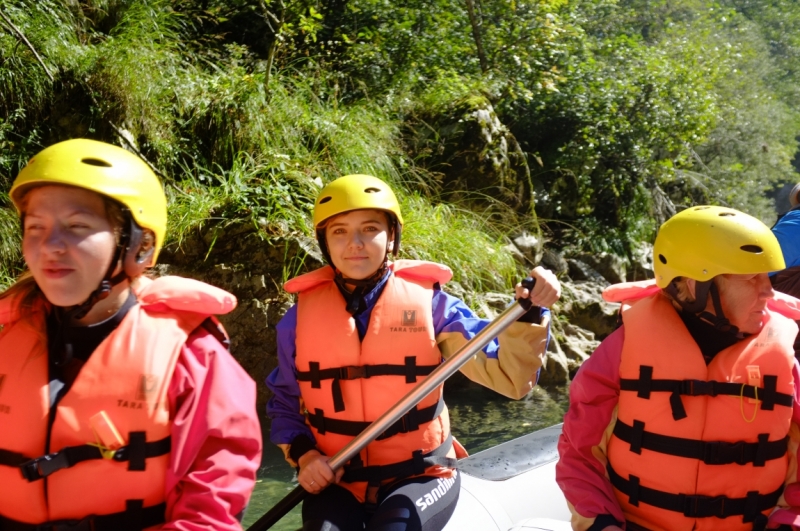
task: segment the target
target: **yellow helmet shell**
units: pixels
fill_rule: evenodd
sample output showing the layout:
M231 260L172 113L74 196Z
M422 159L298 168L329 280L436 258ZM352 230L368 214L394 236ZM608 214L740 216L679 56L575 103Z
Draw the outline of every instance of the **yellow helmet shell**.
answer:
M167 216L167 203L165 194L159 179L145 163L135 155L122 148L102 142L86 139L73 139L58 143L46 148L33 157L15 179L9 194L17 210L21 213L21 201L26 191L35 186L50 185L64 185L82 188L107 196L126 206L140 227L153 231L156 240L153 258L154 263L163 244L166 232Z
M318 228L326 220L339 214L355 210L368 209L375 209L390 212L396 217L401 227L403 222L399 204L394 193L387 183L373 176L360 174L353 174L341 177L326 185L319 194L316 201L313 216L314 227Z
M675 277L686 277L701 281L707 281L720 274L750 274L765 273L785 269L785 263L779 243L769 228L759 220L747 214L730 208L714 206L695 206L687 209L675 215L662 225L656 238L653 259L657 285L664 289Z

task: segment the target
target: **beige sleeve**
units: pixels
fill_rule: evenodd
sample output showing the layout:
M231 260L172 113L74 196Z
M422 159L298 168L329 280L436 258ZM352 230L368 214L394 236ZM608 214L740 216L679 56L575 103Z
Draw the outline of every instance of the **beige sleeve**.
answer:
M286 443L277 444L277 446L283 451L285 460L294 468L298 468L298 463L291 459L290 454L289 455L291 445Z
M482 351L477 354L461 368L461 372L471 380L513 399L519 399L525 396L535 384L536 372L542 366L545 355L549 324L549 319L545 318L541 324L514 322L498 336L499 343L498 358L490 358ZM468 340L460 333L442 333L436 339L443 356L446 360L460 349Z

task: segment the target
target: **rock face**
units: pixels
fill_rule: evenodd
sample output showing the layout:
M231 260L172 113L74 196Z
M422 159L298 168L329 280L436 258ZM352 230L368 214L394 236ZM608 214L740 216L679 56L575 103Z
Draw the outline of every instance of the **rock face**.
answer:
M619 305L605 302L602 298L602 286L595 282L583 281L562 281L562 299L555 305L554 310L565 317L573 325L589 331L601 340L607 336L616 329L618 322L618 311Z
M542 257L542 253L543 241L541 237L529 234L526 232L523 233L513 238L513 243L530 262L530 263L535 264L539 263Z
M491 103L483 95L474 95L454 103L445 115L421 116L416 125L412 119L409 124L408 146L414 159L443 174L442 183L444 190L451 200L457 200L467 195L472 199L482 196L492 198L510 206L519 212L529 212L532 199L532 190L529 170L525 156L511 132L499 119Z
M553 271L557 276L561 277L569 271L569 265L567 261L563 256L563 255L553 249L545 248L543 251L541 261L540 260L541 265Z
M568 267L568 273L570 278L576 281L590 281L602 286L607 286L609 283L603 276L588 264L582 260L578 259L570 258L566 260Z
M299 257L290 263L302 263L300 272L321 265L303 250L304 243L301 239L265 241L251 225L238 225L215 231L213 238L198 238L184 244L180 250L174 247L165 249L154 272L158 275L178 275L194 278L229 291L237 297L239 303L233 313L219 317L231 337L231 353L256 382L258 392L257 407L263 418L268 394L264 381L277 364L275 326L294 301L282 290L281 281L285 274L284 257Z
M653 245L646 242L642 242L634 248L632 261L627 276L627 281L636 281L640 280L651 279L655 277L653 262Z
M580 255L579 259L603 277L608 283L613 284L624 282L626 281L627 260L614 254L602 252L604 253L594 254L585 253Z
M592 332L566 322L562 324L556 321L552 327L551 339L548 349L546 361L540 375L539 383L545 385L557 385L565 383L575 374L582 363L587 359L600 343Z

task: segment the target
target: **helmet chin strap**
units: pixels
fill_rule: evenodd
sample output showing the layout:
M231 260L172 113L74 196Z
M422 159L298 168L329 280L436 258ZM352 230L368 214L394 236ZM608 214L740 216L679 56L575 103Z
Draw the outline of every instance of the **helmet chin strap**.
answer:
M716 284L712 283L710 293L714 307L715 314L704 311L699 314L699 317L713 324L717 330L729 333L738 337L744 337L737 327L731 324L729 320L725 316L721 304L719 292Z
M736 326L732 325L725 315L721 305L719 290L713 280L705 281L697 281L695 291L695 300L690 302L682 302L678 296L677 284L674 279L666 289L667 292L676 303L681 306L682 310L688 313L694 313L701 319L714 326L714 328L722 332L728 333L740 338L745 336L740 332ZM714 308L713 314L705 310L709 294Z
M345 278L339 270L330 262L335 272L334 281L340 289L350 294L350 297L345 297L347 302L346 309L352 316L358 313L362 305L364 295L370 291L384 276L388 268L388 264L390 249L388 242L386 251L382 265L373 274L366 278L362 279L355 279Z
M90 295L88 299L79 305L70 309L68 313L70 320L79 320L86 316L91 309L99 302L107 298L114 287L128 278L124 270L114 276L113 273L120 261L121 255L121 249L118 247L109 269L100 284Z

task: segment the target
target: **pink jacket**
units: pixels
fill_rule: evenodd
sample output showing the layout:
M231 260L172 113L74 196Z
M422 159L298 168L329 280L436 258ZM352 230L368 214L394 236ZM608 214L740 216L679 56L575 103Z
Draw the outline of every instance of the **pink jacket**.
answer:
M168 393L169 404L173 419L171 460L166 479L167 502L166 523L159 528L165 530L196 531L204 530L231 531L243 529L236 517L244 511L254 487L262 449L261 431L255 406L256 398L255 383L212 334L199 327L189 338L179 357Z

